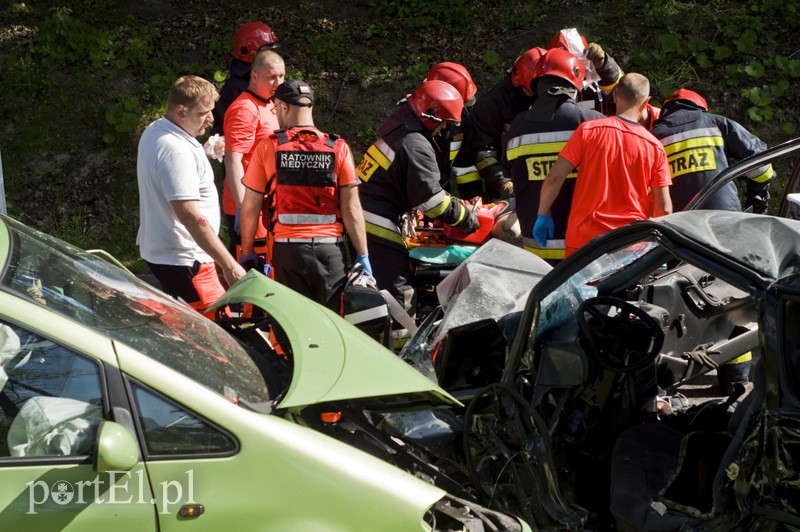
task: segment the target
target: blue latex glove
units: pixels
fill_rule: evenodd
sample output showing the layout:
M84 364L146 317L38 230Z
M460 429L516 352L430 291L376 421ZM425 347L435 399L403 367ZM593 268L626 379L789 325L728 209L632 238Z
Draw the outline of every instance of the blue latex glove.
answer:
M372 269L368 254L363 255L359 255L356 260L356 264L361 265L364 270L365 274L372 277Z
M259 259L258 254L252 251L245 253L241 254L238 261L242 266L247 267L254 267L258 265Z
M541 246L546 247L547 239L554 237L554 222L550 213L546 215L537 214L537 218L533 230L533 237Z
M234 230L236 234L240 234L240 208L237 208L235 214L234 226Z

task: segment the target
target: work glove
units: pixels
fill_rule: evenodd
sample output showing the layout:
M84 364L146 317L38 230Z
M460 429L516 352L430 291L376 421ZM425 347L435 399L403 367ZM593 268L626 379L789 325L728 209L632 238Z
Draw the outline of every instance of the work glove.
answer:
M590 43L584 51L585 57L591 61L596 69L599 70L605 65L606 59L606 55L604 51L600 45L596 43Z
M241 254L238 261L245 269L257 268L260 260L260 258L255 251L251 251L246 253Z
M759 195L750 195L746 198L745 205L745 211L754 213L755 214L767 214L769 194L767 191L766 193Z
M500 199L511 197L514 193L512 181L506 177L501 171L497 171L490 177L485 180L489 192L493 198Z
M362 255L358 255L356 259L355 265L360 265L363 269L366 275L371 277L373 274L371 265L368 254L364 254Z
M235 212L234 229L235 233L240 236L240 208L237 208Z
M537 218L533 230L533 237L541 246L546 247L548 239L554 237L554 222L550 213L546 215L537 214Z
M696 363L714 370L720 366L712 359L710 355L714 354L719 355L721 352L717 350L708 350L715 344L711 343L704 344L700 344L691 351L682 353L682 358L685 360L690 360Z
M464 219L454 226L456 227L466 234L471 234L478 230L480 226L480 224L475 214L472 210L467 209Z
M514 195L514 191L513 182L509 179L504 178L503 180L499 181L496 186L497 190L497 199L504 199L512 197Z

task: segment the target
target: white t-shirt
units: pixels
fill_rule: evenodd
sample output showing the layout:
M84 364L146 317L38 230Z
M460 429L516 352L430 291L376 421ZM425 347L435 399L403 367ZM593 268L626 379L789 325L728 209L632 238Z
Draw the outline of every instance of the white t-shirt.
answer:
M140 225L136 240L142 258L151 263L184 266L192 266L195 260L202 262L213 262L212 258L199 247L186 228L178 219L170 203L175 200L198 200L201 213L206 217L216 234L220 229L220 206L212 168L201 144L188 133L164 117L150 124L144 132L138 145L137 170L139 197Z

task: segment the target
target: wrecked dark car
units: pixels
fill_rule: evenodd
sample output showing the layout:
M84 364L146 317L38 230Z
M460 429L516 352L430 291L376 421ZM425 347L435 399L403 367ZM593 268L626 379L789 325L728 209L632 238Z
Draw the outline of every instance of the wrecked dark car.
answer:
M553 270L534 255L500 242L490 242L461 264L441 286L442 310L423 325L401 355L431 379L431 387L408 388L403 395L381 391L393 381L388 372L365 387L358 374L377 375L365 346L353 351L356 336L332 314L312 331L286 308L277 285L262 276L252 275L229 291L228 300L254 304L253 317L224 324L230 332L268 356L261 359L263 375L272 375L276 412L390 462L464 500L523 517L536 529L674 530L683 528L736 529L797 525L800 492L795 464L800 449L800 400L798 396L800 328L800 222L775 217L719 211L694 211L638 222L598 238ZM710 366L680 356L700 344L712 344L707 356L717 365L749 353L753 362L749 386L737 386L729 396L702 399L691 406L672 403L684 390L709 374ZM361 396L339 391L358 380ZM292 375L319 375L302 383Z
M570 528L669 529L706 524L726 529L735 526L750 529L761 518L791 523L800 497L795 474L787 462L799 451L796 344L800 337L798 260L800 223L773 217L714 211L695 211L634 224L598 239L547 275L529 273L533 289L524 308L499 308L487 294L502 293L514 285L501 276L474 275L494 261L499 271L516 261L539 261L535 256L521 257L517 249L500 243L477 252L442 285L444 327L425 324L401 355L427 372L465 405L460 435L464 464L481 501L517 511L537 527ZM670 398L710 369L680 355L703 343L714 344L713 360L720 364L750 352L753 356L752 389L737 388L732 395L683 409L671 409ZM435 354L432 364L424 359L425 350Z
M800 399L798 395L800 324L800 222L777 217L718 211L692 211L632 224L593 240L554 269L530 253L498 241L490 241L457 268L437 289L441 307L431 314L399 355L450 396L421 389L400 395L380 390L393 379L387 374L360 398L334 393L371 364L366 349L351 350L354 339L331 314L335 327L302 328L302 317L288 314L269 279L254 276L236 285L220 304L245 302L254 305L252 318L222 324L235 336L266 353L277 394L279 413L384 459L448 491L451 495L525 518L534 528L643 530L791 528L799 526L800 488L795 462L800 454ZM745 356L751 358L750 383L721 396L706 379L713 367ZM800 141L792 141L730 168L708 190L776 156L796 155ZM800 171L793 171L780 211L787 218L797 211ZM340 353L313 372L295 350ZM299 374L325 377L299 385L293 376ZM708 393L686 402L691 386ZM706 345L702 358L684 356ZM274 345L283 346L283 355L274 357Z
M800 450L797 343L800 338L800 222L734 212L693 211L635 223L594 240L554 269L533 256L494 240L475 253L438 287L441 307L424 323L400 355L466 405L453 425L445 415L388 416L396 433L437 455L444 470L455 471L449 457L458 454L477 498L490 506L511 509L539 528L648 530L752 528L799 525L800 487L794 464ZM772 159L796 155L800 142L792 141L749 159L721 174L691 204L695 209L724 184ZM712 368L745 357L752 359L751 385L735 387L724 396L707 378ZM791 173L779 211L784 218L799 218L800 167ZM705 385L691 407L682 392ZM687 355L706 345L706 362ZM449 453L440 446L449 430L453 442Z

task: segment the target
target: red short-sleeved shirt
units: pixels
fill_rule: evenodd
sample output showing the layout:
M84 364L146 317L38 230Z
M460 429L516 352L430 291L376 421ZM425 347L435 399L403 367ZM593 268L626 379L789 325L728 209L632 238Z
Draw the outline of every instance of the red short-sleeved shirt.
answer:
M584 122L578 127L559 155L578 167L578 171L565 240L567 248L578 248L596 236L634 221L649 218L650 211L648 193L650 188L670 186L671 180L669 168L663 147L657 139L638 123L613 116Z
M251 157L251 153L258 142L272 134L276 130L280 128L278 123L274 103L264 101L247 92L243 92L227 109L224 120L225 150L243 154L242 164L246 171ZM226 214L234 215L236 211L236 206L226 180L223 189L222 209Z
M268 178L276 173L275 141L269 138L259 142L254 149L250 163L242 180L244 186L259 192L273 192L267 190ZM338 221L332 224L323 224L285 225L276 221L273 230L275 238L306 238L330 236L338 237L343 235L344 229L342 223ZM336 143L335 152L336 163L335 172L338 187L354 186L358 184L352 153L346 142L340 141ZM314 139L315 135L323 140L327 139L328 135L314 128L306 127L290 128L287 133L291 139L297 133L297 141L301 142L305 139ZM341 220L341 213L337 211L337 218ZM275 184L273 180L273 191Z

